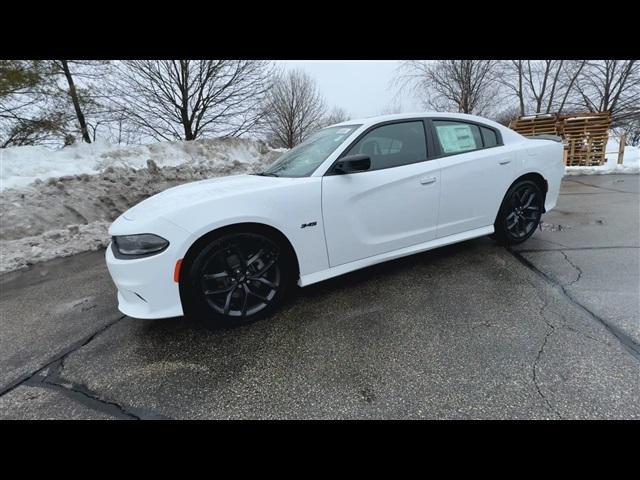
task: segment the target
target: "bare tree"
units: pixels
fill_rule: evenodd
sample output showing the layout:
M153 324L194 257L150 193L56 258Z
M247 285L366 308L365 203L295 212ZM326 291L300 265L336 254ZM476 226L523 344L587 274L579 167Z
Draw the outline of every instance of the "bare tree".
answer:
M526 115L525 96L524 67L524 61L520 60L513 60L503 64L502 74L500 77L500 83L513 91L513 94L517 97L518 101L520 116Z
M570 95L573 91L577 79L584 67L586 61L546 60L510 60L502 63L498 78L501 85L505 86L509 96L517 97L520 116L532 113L547 113L563 111Z
M80 136L84 142L91 143L91 137L89 133L90 127L86 114L99 116L105 108L98 99L104 97L100 92L102 88L95 82L102 81L109 75L109 61L101 60L51 60L51 75L60 77L64 79L61 84L54 83L56 90L51 93L59 96L60 102L64 103L69 98L73 107L73 116L79 128ZM102 122L96 118L95 122Z
M105 60L52 60L52 73L60 78L58 85L58 95L61 103L70 103L74 110L69 113L70 123L74 123L74 129L68 133L78 135L86 142L95 142L98 137L119 144L140 143L140 139L144 136L139 127L130 121L131 116L128 110L122 107L113 101L114 62Z
M54 74L60 72L64 75L67 86L67 91L72 102L75 114L80 130L83 141L87 143L91 143L91 139L89 133L79 93L74 80L74 76L71 71L70 66L70 62L67 60L52 60Z
M265 128L268 136L277 144L284 147L291 148L301 142L311 133L322 125L326 110L325 102L316 85L315 81L307 74L300 70L293 70L283 74L278 75L266 99L264 107L265 117Z
M489 113L497 102L497 85L495 76L497 61L489 60L451 60L423 61L414 60L402 62L395 83L398 88L410 87L419 98L421 98L425 107L436 110L485 115Z
M620 133L624 133L626 138L626 144L634 146L640 146L640 117L626 121L624 126L618 129Z
M402 102L398 100L397 95L393 100L384 106L380 112L381 115L398 114L403 112ZM391 83L394 84L393 80Z
M207 135L226 136L237 136L247 132L259 121L261 114L261 102L269 87L270 63L262 61L240 60L138 60L119 62L116 66L117 73L114 80L113 96L116 110L125 110L128 114L130 121L151 137L160 140L193 140Z
M88 123L88 127L91 135L92 141L95 142L97 137L103 138L113 144L139 144L144 136L135 125L129 121L129 113L124 108L113 108L106 106L105 108L95 113L93 121Z
M508 127L512 121L520 117L521 115L520 113L521 111L519 107L515 105L510 105L492 115L491 118L498 123Z
M601 61L587 61L582 73L576 81L576 97L573 104L584 108L591 112L611 112L614 127L624 125L640 118L640 63L636 60L605 60Z
M344 109L340 107L334 106L330 112L322 119L321 124L323 126L327 126L343 122L349 119L349 115Z

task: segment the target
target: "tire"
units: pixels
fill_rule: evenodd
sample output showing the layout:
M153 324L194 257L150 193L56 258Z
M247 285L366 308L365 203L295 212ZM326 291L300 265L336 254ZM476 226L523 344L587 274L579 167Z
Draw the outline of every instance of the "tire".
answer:
M539 186L531 180L521 180L511 186L504 198L494 224L494 239L504 245L512 245L524 242L534 233L540 222L544 206L544 196Z
M233 327L248 324L268 316L276 310L291 289L295 279L295 268L287 248L278 240L266 234L247 231L225 233L209 241L186 266L185 279L181 284L181 293L185 315L213 326Z

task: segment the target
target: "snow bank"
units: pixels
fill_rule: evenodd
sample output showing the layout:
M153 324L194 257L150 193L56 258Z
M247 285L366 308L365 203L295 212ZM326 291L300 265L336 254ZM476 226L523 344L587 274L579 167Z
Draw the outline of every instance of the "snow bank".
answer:
M0 263L0 274L26 267L31 264L53 259L53 258L64 257L88 251L94 251L107 246L109 242L108 229L110 222L102 222L98 221L83 225L70 225L65 228L50 230L40 235L21 238L16 240L0 241L2 252Z
M176 185L218 176L261 171L280 155L280 151L270 149L262 142L240 139L209 139L190 142L167 142L142 147L116 148L105 145L82 145L53 152L39 147L26 147L12 148L2 161L2 181L14 186L0 191L0 273L21 268L33 263L98 249L108 244L107 228L112 221L125 210L154 194ZM66 175L54 177L61 172Z
M184 164L204 164L208 166L221 166L231 159L243 163L250 164L261 160L262 156L270 150L265 143L243 139L231 138L227 139L206 139L187 142L165 142L139 146L113 146L105 142L98 142L90 144L83 143L66 147L58 150L52 150L38 146L13 147L0 150L0 190L24 187L38 180L81 174L95 174L103 171L109 167L126 167L136 169L146 168L147 159L152 159L159 167L176 166Z
M623 163L619 165L618 161L619 139L614 137L609 139L607 144L605 157L607 161L604 165L591 167L577 167L579 166L566 167L565 175L582 175L605 174L627 174L625 173L635 174L640 173L640 148L627 145L624 152Z

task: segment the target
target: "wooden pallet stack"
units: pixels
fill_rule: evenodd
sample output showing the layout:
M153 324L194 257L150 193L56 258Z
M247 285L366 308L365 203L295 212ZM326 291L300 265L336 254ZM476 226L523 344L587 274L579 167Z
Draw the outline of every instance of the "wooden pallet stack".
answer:
M562 136L565 147L565 162L567 166L598 166L606 163L606 159L605 155L609 128L611 124L611 115L607 112L602 113L573 115L562 118Z
M558 114L542 114L544 115L525 116L511 121L509 127L522 135L528 136L545 134L558 135Z
M602 113L584 113L568 115L547 114L521 117L511 122L509 127L523 135L534 135L549 134L561 136L565 150L565 165L570 166L595 166L602 165L606 162L605 151L608 138L608 131L611 124L611 117L609 112Z

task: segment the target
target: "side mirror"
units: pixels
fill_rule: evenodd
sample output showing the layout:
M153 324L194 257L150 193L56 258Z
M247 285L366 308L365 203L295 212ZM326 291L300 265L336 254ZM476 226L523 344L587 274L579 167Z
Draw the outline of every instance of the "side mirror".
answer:
M333 173L346 174L369 170L371 167L371 161L369 155L360 154L355 155L350 155L342 158L337 162L333 168Z

